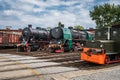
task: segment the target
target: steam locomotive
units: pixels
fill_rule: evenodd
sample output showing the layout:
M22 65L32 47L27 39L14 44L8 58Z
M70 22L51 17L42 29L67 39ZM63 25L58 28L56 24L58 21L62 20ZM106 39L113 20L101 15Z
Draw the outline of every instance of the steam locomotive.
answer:
M35 30L34 28L33 30L32 25L28 25L28 27L24 28L22 31L22 35L20 39L20 41L21 43L17 45L18 47L18 51L30 51L28 52L33 51L39 49L45 49L47 44L49 43L49 33L46 29L38 27L37 26Z
M52 52L61 52L73 50L76 51L82 48L80 47L83 46L85 44L86 40L92 40L93 38L93 36L89 33L86 31L82 31L73 29L72 27L66 28L64 28L64 25L60 27L56 27L50 30L50 36L49 51Z
M95 40L90 41L86 42L86 43L85 47L81 50L80 55L81 53L81 60L82 60L94 63L101 64L107 64L116 62L120 62L120 48L119 50L120 42L120 28L112 27L113 28L109 28L99 29L95 31Z

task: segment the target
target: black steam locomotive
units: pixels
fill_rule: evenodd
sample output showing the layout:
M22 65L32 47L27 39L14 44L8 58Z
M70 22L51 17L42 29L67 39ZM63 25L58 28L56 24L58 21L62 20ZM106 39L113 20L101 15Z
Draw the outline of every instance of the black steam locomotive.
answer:
M81 46L81 44L85 44L85 41L88 40L92 40L93 38L89 32L88 31L84 31L76 30L71 27L67 28L63 28L65 27L63 26L59 27L56 27L50 30L50 37L49 50L52 52L62 52L72 50L78 50Z
M20 39L20 41L21 43L17 45L18 47L18 51L31 51L39 49L43 49L47 46L45 45L48 44L49 40L49 33L46 29L38 27L37 26L35 30L34 28L33 30L32 25L28 25L28 27L24 28L22 31L22 35Z

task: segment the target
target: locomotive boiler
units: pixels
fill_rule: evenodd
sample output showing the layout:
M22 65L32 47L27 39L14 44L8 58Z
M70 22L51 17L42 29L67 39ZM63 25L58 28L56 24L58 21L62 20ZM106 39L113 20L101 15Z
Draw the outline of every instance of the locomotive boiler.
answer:
M92 38L92 36L86 31L84 31L76 30L70 27L68 28L60 27L56 27L50 30L50 39L51 39L49 44L49 48L51 52L61 52L73 50L77 50L81 47L81 43L82 45L85 44L86 40L91 40Z
M91 41L88 41L84 47L80 54L81 54L81 60L82 60L94 63L101 64L105 64L117 62L120 62L120 51L119 47L120 43L120 28L106 28L102 29L99 29L95 31L95 40Z
M18 50L21 51L31 51L39 49L44 49L46 44L48 44L49 40L48 42L49 34L49 32L45 29L44 28L36 27L36 29L34 29L33 30L32 25L28 25L28 27L24 28L22 31L22 35L20 39L20 42L22 43L18 44Z

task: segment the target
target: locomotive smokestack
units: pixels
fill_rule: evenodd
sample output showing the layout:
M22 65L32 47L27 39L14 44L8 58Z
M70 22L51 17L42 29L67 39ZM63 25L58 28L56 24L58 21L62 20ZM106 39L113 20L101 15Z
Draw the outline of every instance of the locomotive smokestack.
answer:
M73 29L73 27L71 26L69 27L67 28L69 29Z
M30 24L28 24L28 28L32 28L32 25Z
M64 24L60 24L62 25L60 26L64 28Z

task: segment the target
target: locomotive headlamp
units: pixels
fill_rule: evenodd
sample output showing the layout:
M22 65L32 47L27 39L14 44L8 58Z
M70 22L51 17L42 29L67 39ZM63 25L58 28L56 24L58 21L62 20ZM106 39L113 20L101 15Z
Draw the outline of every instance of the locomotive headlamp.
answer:
M60 40L58 43L59 44L61 44Z
M78 51L83 51L83 50L82 46L81 48L78 48Z
M103 44L101 44L100 46L102 49L103 45Z
M50 48L51 46L52 45L47 46Z
M52 44L51 40L50 43L51 44Z
M84 46L84 44L81 44L81 46Z

